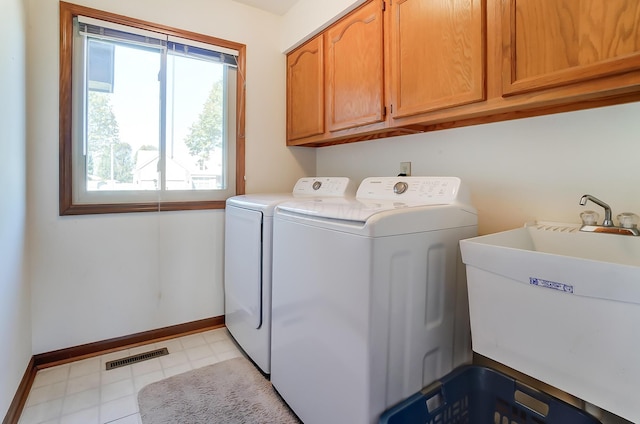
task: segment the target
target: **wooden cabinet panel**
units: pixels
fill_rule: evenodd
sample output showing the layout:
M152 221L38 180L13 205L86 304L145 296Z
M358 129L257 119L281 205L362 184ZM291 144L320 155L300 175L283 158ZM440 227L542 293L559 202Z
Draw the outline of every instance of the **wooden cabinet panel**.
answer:
M359 7L328 27L324 32L287 56L287 144L317 147L569 111L640 100L640 0L367 0Z
M331 27L326 32L327 53L326 57L328 130L335 131L384 121L384 76L383 53L383 12L381 0L374 0L360 8Z
M613 75L640 69L640 2L636 0L502 0L503 52L503 94L513 94L565 85L605 76Z
M392 3L390 18L391 90L394 118L398 118L484 100L485 96L485 44L484 21L486 5L483 0L399 0Z
M323 134L325 120L324 105L324 77L323 36L319 35L292 52L287 57L287 140L294 140Z

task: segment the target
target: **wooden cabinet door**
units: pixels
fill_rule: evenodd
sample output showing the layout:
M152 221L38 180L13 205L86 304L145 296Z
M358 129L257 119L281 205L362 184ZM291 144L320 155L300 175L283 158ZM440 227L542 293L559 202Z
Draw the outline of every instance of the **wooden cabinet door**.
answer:
M383 52L383 4L381 0L374 0L364 5L331 27L326 32L327 53L326 57L328 130L335 131L384 121L384 75Z
M392 3L390 17L390 48L392 117L398 118L485 100L485 36L484 24L486 13L486 5L484 0L397 0Z
M321 34L288 54L287 59L287 140L289 141L323 134L325 121L324 105L324 65L323 38Z
M640 69L640 1L636 0L502 0L503 85L503 94L513 94L559 86Z

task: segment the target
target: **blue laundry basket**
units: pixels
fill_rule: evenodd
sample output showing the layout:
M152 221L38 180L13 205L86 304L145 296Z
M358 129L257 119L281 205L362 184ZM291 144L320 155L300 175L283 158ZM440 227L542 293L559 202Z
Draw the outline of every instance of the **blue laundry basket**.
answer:
M531 388L495 370L480 366L465 366L457 369L441 379L438 384L432 385L388 410L380 417L380 424L549 424L596 424L600 421L578 408L547 394Z

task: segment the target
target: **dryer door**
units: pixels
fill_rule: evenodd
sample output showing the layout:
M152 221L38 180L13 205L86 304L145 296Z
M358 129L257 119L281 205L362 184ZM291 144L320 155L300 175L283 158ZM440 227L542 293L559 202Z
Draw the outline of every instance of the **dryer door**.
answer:
M236 323L240 322L257 329L262 325L262 259L262 227L263 215L261 211L232 207L227 207L225 215L225 308L226 320Z

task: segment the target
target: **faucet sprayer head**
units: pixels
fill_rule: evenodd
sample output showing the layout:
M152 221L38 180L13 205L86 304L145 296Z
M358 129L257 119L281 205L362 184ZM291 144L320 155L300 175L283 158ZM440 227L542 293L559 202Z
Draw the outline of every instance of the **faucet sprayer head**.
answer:
M579 204L583 206L587 204L586 203L590 195L583 195L580 200L579 203Z

